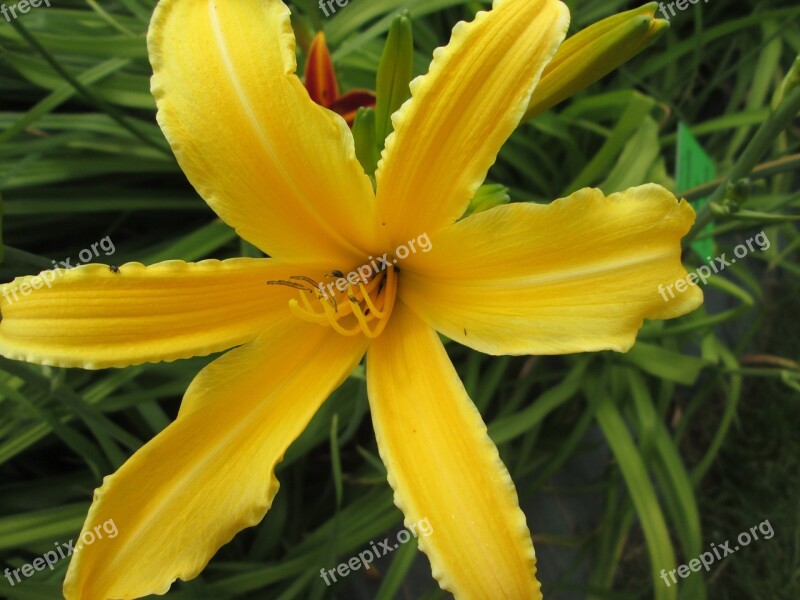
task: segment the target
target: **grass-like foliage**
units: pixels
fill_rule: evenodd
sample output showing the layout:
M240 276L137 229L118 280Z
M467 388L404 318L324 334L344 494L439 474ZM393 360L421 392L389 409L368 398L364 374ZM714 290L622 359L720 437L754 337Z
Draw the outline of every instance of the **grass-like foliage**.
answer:
M635 59L577 96L518 127L489 174L490 183L505 186L513 201L548 202L588 185L610 192L653 181L695 201L710 197L691 236L718 257L763 231L771 243L708 279L703 308L678 320L646 323L632 352L553 357L492 358L449 342L448 351L512 474L536 544L546 599L787 599L800 597L799 469L800 309L800 176L799 86L783 85L800 51L800 6L793 0L713 0L692 5L672 18L669 31ZM144 33L156 0L54 0L10 23L0 17L0 187L3 222L1 281L51 268L53 260L78 262L81 251L109 236L114 254L100 248L91 261L112 264L261 255L213 215L182 174L156 122ZM319 575L395 531L402 524L374 441L362 368L328 400L278 468L282 488L265 520L224 546L197 580L174 585L170 598L376 598L445 598L414 542L328 588ZM79 533L94 488L176 416L181 396L208 358L95 372L42 367L0 358L0 569L18 567ZM414 33L414 74L424 74L434 49L446 43L453 25L490 3L459 0L355 0L326 18L313 1L294 0L300 66L314 27L324 26L342 89L373 88L387 33L398 11L409 9ZM767 519L774 534L669 587L658 576ZM60 598L67 560L13 587L0 579L0 596L20 600ZM678 126L685 125L709 155L717 174L685 184L675 162L683 143ZM624 0L567 0L573 18L570 33L635 4ZM684 261L690 271L706 263L687 242Z

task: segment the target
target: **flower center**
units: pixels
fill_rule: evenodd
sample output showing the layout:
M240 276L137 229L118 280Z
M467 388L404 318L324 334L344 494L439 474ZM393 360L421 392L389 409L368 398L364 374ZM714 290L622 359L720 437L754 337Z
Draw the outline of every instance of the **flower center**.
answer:
M305 276L292 276L290 281L269 281L268 284L288 286L298 290L300 300L295 299L289 300L289 308L296 317L312 323L330 326L341 335L354 336L362 333L369 338L377 338L385 329L395 305L399 269L395 266L388 266L373 275L365 282L361 280L355 283L336 270L327 277L337 278L334 284L326 284Z

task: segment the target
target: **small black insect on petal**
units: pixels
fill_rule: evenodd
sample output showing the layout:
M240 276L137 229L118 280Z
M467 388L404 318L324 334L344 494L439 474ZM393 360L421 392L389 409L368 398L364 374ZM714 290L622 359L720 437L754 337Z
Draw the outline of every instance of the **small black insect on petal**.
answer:
M118 267L115 265L111 265L109 268L110 271L114 273L119 273L120 271L119 267Z

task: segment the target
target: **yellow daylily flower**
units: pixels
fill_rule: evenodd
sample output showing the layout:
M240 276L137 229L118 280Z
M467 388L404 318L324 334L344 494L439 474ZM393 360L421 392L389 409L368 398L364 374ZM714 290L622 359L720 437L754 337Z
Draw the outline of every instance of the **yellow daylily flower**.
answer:
M278 489L274 468L314 414L366 354L369 402L380 453L407 524L428 520L431 534L418 540L440 585L460 599L541 599L531 536L510 476L436 333L490 354L545 354L630 349L644 320L678 317L700 306L703 293L695 286L666 303L657 288L687 277L680 259L680 241L695 220L692 208L659 186L647 185L609 196L588 188L548 205L511 204L461 218L505 141L519 124L542 72L565 37L570 14L559 0L496 0L493 9L455 27L449 44L436 52L428 74L412 82L412 97L398 112L377 173L377 193L355 157L353 138L343 118L313 102L299 79L288 8L279 0L160 0L147 36L160 124L190 182L218 215L272 258L107 267L92 264L68 271L48 285L16 297L11 293L32 279L22 278L0 289L0 353L7 357L63 367L105 368L203 355L236 347L204 369L187 390L177 419L103 482L97 491L82 534L113 520L118 536L82 547L72 559L64 586L67 600L127 599L166 593L174 580L195 578L221 546L265 516ZM374 256L384 260L364 281L321 290L315 286L372 263ZM413 239L431 242L396 266L394 250Z

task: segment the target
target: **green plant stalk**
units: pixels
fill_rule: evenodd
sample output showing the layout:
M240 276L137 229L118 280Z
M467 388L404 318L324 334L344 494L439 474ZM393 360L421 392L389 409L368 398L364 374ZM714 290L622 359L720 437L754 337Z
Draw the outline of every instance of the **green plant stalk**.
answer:
M728 184L733 183L748 176L762 158L770 149L777 138L800 111L800 87L793 90L770 116L763 123L731 170L727 177L711 196L708 204L699 213L695 224L683 241L684 248L688 247L697 236L713 219L711 205L722 200L727 192Z
M750 179L761 179L800 168L800 154L793 154L777 160L763 163L754 168L752 172L749 176ZM724 183L723 177L690 189L680 193L679 196L691 201L697 199L702 198L715 191L718 187Z
M742 390L742 375L731 375L730 385L726 392L726 402L721 421L712 441L704 456L692 470L690 478L696 488L712 465L720 450L730 428L733 424L736 416ZM740 368L738 360L722 343L718 342L718 346L723 363L728 369L733 370Z

